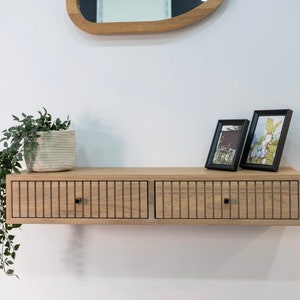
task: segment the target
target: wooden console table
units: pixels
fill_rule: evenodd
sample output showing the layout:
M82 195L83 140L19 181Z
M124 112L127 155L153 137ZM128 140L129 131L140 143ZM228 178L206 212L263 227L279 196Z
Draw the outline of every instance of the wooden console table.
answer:
M11 174L7 176L7 223L23 223L96 224L206 224L233 225L300 225L299 200L299 188L300 172L288 167L283 167L277 172L271 172L248 170L240 170L236 172L209 170L202 168L79 168L71 171L51 173L31 173Z

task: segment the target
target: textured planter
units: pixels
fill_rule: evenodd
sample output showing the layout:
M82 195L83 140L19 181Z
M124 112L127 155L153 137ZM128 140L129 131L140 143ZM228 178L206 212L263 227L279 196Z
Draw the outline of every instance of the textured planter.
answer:
M37 140L38 146L36 150L30 151L29 157L25 158L26 165L29 171L38 172L50 172L70 170L70 169L74 168L76 160L76 140L75 131L67 130L63 131L59 131L39 132L40 137Z

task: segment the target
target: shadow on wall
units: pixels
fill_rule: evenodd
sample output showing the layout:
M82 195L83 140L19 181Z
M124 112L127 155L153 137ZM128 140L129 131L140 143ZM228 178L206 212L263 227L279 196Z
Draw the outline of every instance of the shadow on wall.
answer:
M81 225L73 225L72 228L71 234L71 238L69 241L67 251L65 257L64 264L66 265L66 269L76 276L79 277L83 277L85 274L85 262L84 264L85 256L85 227Z
M76 130L77 140L77 167L118 167L122 165L123 158L122 151L122 143L121 139L113 134L111 129L106 127L97 120L93 119L89 116L85 116L85 117L78 121L79 126L74 125L74 129Z
M277 254L284 229L283 227L258 227L182 226L100 226L74 225L71 239L67 248L67 259L63 262L72 274L79 277L95 277L128 278L132 277L145 278L185 278L208 279L250 279L263 280L269 278ZM280 276L284 278L287 276L284 270Z

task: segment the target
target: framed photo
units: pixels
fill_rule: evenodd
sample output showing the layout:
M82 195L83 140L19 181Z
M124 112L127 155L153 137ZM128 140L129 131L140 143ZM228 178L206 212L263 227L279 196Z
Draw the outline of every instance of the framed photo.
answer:
M279 166L288 130L292 115L292 110L288 109L283 110L258 110L254 112L250 127L241 161L240 166L246 169L251 169L271 171L278 171Z
M215 131L213 139L208 156L205 167L209 169L218 169L223 170L236 171L239 164L241 155L243 148L249 124L249 120L245 119L239 119L235 120L219 120Z

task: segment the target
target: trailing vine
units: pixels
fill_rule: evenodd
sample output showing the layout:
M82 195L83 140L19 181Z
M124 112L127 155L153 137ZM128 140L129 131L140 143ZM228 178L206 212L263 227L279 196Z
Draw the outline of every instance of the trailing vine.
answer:
M14 269L14 264L17 252L21 245L15 242L14 229L20 228L22 224L7 224L6 219L6 175L13 173L20 173L22 167L21 163L31 150L36 149L38 145L35 138L39 137L38 132L55 130L57 131L69 129L70 123L69 117L64 121L58 118L54 120L44 107L42 111L38 111L39 116L35 118L31 115L27 115L23 113L21 118L13 115L13 120L18 124L2 131L3 136L0 140L1 145L0 156L0 270L3 270L6 275L16 276Z
M0 269L2 269L6 275L15 275L13 266L16 255L16 253L20 246L20 244L15 244L14 241L15 236L12 232L14 228L18 228L22 225L10 224L6 223L6 175L15 172L20 172L21 167L20 162L22 159L22 155L18 150L16 145L13 145L10 147L7 145L4 149L0 151L0 178L1 182L0 191Z

